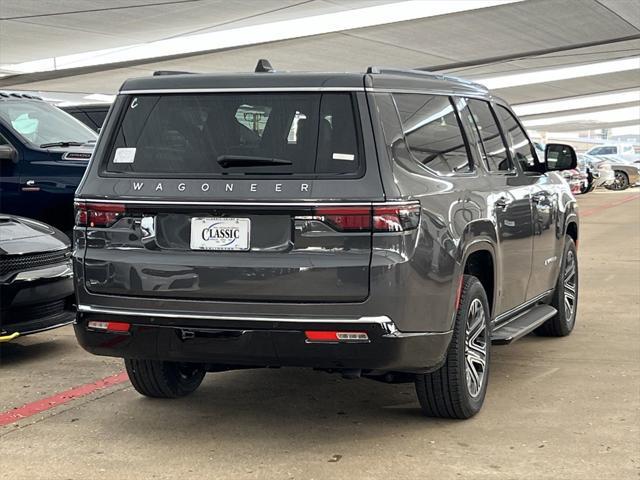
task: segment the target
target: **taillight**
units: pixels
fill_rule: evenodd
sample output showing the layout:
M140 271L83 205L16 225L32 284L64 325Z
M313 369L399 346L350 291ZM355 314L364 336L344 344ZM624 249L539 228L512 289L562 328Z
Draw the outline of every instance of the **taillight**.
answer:
M371 227L371 209L368 207L322 207L314 209L314 218L323 222L329 225L336 230L341 231L370 231Z
M363 232L367 231L380 232L400 232L414 229L419 225L420 211L420 203L400 203L396 204L385 204L377 205L372 208L366 207L315 207L313 216L303 218L318 220L330 226L335 230L347 232Z
M109 203L93 203L75 202L75 222L76 226L103 227L108 227L114 224L124 213L126 209L125 204Z
M404 203L402 204L394 204L374 206L373 213L373 230L376 232L399 232L414 229L418 226L420 217L420 203Z

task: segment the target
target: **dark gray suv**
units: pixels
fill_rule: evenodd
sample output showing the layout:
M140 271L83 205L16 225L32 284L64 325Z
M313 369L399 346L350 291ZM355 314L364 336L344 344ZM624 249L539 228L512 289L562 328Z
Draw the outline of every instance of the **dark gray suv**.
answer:
M577 255L578 219L575 199L557 170L575 168L575 152L566 145L549 144L542 160L509 106L475 83L433 74L371 67L365 74L323 73L181 74L126 80L109 114L88 170L77 192L74 261L78 308L75 332L82 347L95 354L123 357L132 383L140 393L154 397L179 397L197 389L206 372L253 367L303 366L387 381L414 381L423 411L432 417L469 418L481 409L487 386L491 343L509 343L532 331L549 336L567 336L574 326L578 296Z

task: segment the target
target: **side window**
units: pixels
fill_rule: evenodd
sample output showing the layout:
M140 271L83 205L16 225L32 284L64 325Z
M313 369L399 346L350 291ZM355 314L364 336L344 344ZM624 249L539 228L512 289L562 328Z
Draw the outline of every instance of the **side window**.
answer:
M510 160L497 123L488 102L474 99L467 99L468 104L468 108L464 110L464 115L470 115L469 121L475 125L480 139L483 152L489 171L506 172L513 170L513 166Z
M499 116L502 122L504 132L511 154L512 159L516 161L520 164L523 171L538 171L538 161L533 144L530 142L522 128L512 113L505 107L498 105L497 110Z
M458 118L449 97L417 94L393 94L397 108L408 148L416 161L434 171L444 174L469 172L472 170L469 159L469 155Z
M613 155L617 153L617 148L615 147L603 147L601 150L600 154L603 155Z
M15 163L9 160L0 160L0 176L5 177L13 176L15 173ZM0 132L0 146L9 146L13 147L4 136Z

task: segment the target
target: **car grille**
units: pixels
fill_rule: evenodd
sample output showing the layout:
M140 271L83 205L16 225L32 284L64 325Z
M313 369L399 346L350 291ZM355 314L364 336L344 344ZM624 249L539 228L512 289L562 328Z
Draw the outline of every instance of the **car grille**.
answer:
M5 325L9 325L13 323L20 323L28 321L40 319L48 317L52 317L63 313L65 309L66 299L63 299L55 301L23 307L11 308L7 311L3 313L3 317L6 317L6 321L1 322Z
M60 263L70 257L70 249L59 250L59 251L43 253L5 256L0 257L0 276L3 276L12 272L22 271L44 266Z

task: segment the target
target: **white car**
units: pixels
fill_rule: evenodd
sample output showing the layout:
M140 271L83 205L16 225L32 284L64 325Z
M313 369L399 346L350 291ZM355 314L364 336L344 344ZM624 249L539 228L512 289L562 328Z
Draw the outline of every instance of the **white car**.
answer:
M609 144L601 145L593 147L586 152L584 152L588 155L595 156L605 156L614 155L623 157L628 158L633 158L637 156L635 152L634 146L631 144L620 144Z

